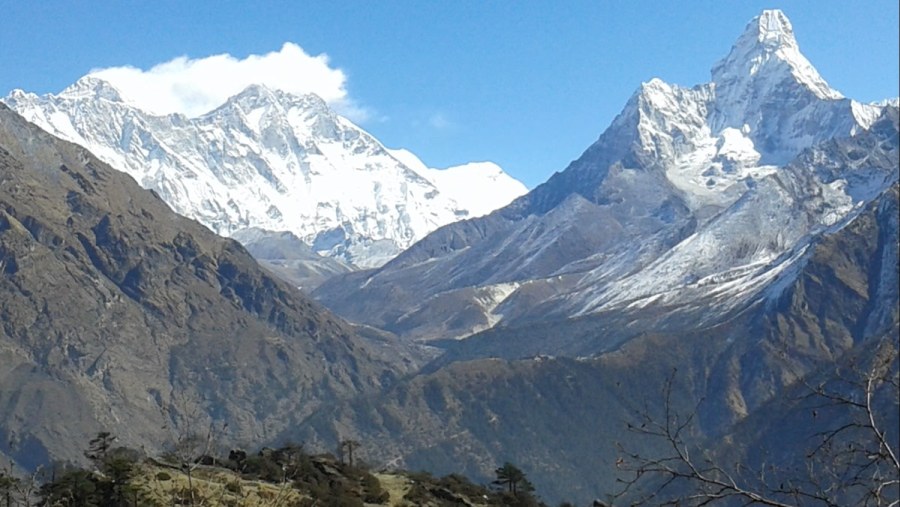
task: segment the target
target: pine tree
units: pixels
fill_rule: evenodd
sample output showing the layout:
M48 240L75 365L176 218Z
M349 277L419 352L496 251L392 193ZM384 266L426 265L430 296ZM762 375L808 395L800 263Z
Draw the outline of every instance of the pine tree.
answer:
M101 469L106 456L116 438L109 432L104 431L98 433L96 437L89 441L89 447L84 453L87 458L92 461L97 469Z
M502 467L495 469L496 479L492 482L501 487L505 486L508 492L516 495L521 492L529 493L533 491L533 487L526 477L523 471L507 461Z

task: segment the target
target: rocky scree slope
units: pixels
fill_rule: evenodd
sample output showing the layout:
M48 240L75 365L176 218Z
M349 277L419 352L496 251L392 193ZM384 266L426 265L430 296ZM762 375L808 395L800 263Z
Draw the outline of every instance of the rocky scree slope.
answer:
M228 424L222 441L263 441L282 430L289 418L312 412L321 402L382 388L416 366L412 357L386 335L367 334L367 338L302 294L264 271L238 242L219 237L195 221L175 215L154 193L140 188L129 176L113 169L81 147L56 139L0 104L0 362L0 450L28 469L55 459L80 460L85 443L99 431L114 427L122 445L155 449L188 435Z
M643 84L610 126L580 158L523 197L487 216L442 227L379 269L348 274L324 283L314 296L346 318L389 329L411 340L462 339L489 328L534 325L536 320L579 318L605 313L656 312L655 325L675 325L686 320L679 308L703 308L705 324L726 320L732 311L752 303L791 266L814 237L843 223L897 178L896 159L890 148L854 153L839 165L829 162L829 148L823 147L808 160L791 163L804 151L828 140L860 135L872 128L878 117L892 107L857 103L832 90L800 52L790 23L781 11L766 11L750 22L727 56L713 67L711 82L687 89L655 79Z
M431 170L408 151L390 151L364 130L330 109L325 102L314 94L298 96L254 84L214 110L192 119L176 113L161 117L134 106L110 83L89 74L57 95L38 96L17 89L2 101L52 134L85 147L112 166L130 174L144 187L153 190L179 214L196 219L224 237L248 227L291 232L319 253L362 267L377 267L439 226L498 208L526 191L525 187L495 166L463 166L446 171ZM483 188L481 209L462 206L467 200L466 186Z

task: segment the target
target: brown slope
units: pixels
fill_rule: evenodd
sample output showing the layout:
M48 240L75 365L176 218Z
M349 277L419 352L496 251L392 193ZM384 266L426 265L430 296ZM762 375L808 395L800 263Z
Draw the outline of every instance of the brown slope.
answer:
M875 477L898 478L899 471L885 459L874 461L863 474L859 484L850 484L849 475L830 477L831 472L848 470L847 464L866 456L867 461L878 446L870 425L872 420L895 453L900 449L900 401L898 397L898 336L896 328L883 335L866 340L822 368L809 374L803 382L797 382L779 396L772 399L734 427L727 438L731 445L717 449L716 461L731 471L743 465L744 470L759 471L772 464L778 464L777 473L767 473L768 483L745 480L757 489L770 491L789 481L801 485L807 491L816 491L808 482L812 478L820 480L823 488L835 484L839 486L833 496L843 505L864 505L863 496L875 481ZM815 391L821 387L821 392L862 402L865 398L865 378L871 374L893 379L893 383L880 381L873 384L871 401L872 417L860 406L855 407L817 395ZM896 501L900 487L896 483L883 492ZM822 446L827 436L831 436L830 446ZM834 434L840 427L846 430Z
M646 456L661 456L665 449L627 429L626 422L641 422L637 414L646 410L662 421L663 387L666 377L677 370L673 409L688 415L701 398L695 436L698 442L721 442L717 439L791 389L797 379L882 336L898 336L898 189L895 185L871 203L845 227L814 242L799 271L786 281L781 295L769 304L757 304L720 326L675 334L647 334L635 337L616 350L591 360L549 359L508 361L492 359L453 362L397 385L379 399L366 399L327 409L308 419L304 436L331 444L335 439L351 437L361 441L371 460L439 471L462 471L487 480L496 466L509 459L526 471L547 501L576 500L582 503L617 490L616 442ZM565 336L572 331L559 321L555 329L537 328L550 336ZM598 322L594 339L603 340L604 329ZM584 321L575 331L588 337ZM813 433L815 429L794 428L796 433ZM512 335L506 345L514 350L517 343Z
M401 352L359 337L351 327L259 267L237 242L220 238L196 222L177 216L155 195L140 188L129 176L109 168L84 149L49 136L0 104L0 410L0 450L30 468L50 458L78 459L90 435L106 428L118 435L122 444L158 448L191 425L195 432L212 421L229 424L225 439L261 443L296 417L310 412L323 402L381 387L411 367L411 361Z

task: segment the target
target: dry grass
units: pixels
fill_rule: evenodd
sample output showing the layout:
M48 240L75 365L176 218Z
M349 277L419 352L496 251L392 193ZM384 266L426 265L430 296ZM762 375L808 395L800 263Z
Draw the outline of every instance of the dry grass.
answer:
M292 488L290 482L280 485L243 479L235 473L226 470L197 468L192 474L195 507L287 507L300 504L307 496ZM190 489L187 474L174 469L151 465L144 465L142 471L132 483L144 493L146 500L162 506L179 505L190 505L186 502L178 502L178 499L188 500L190 493Z
M382 474L374 474L380 483L382 488L389 493L390 497L387 504L392 507L398 507L408 505L408 502L402 500L411 487L409 478L401 475L387 474Z
M210 467L199 467L192 472L191 480L193 487L195 507L292 507L315 504L310 496L293 488L291 483L277 484L243 478L238 474L227 469ZM144 501L142 505L154 505L162 507L190 505L190 490L187 474L179 470L158 464L144 463L132 481L132 485L139 491ZM413 501L404 498L413 487L415 481L403 474L379 473L373 474L380 484L381 488L389 494L389 499L382 504L365 503L366 507L436 507L441 503L429 495ZM475 506L489 505L480 498L469 498L470 505Z

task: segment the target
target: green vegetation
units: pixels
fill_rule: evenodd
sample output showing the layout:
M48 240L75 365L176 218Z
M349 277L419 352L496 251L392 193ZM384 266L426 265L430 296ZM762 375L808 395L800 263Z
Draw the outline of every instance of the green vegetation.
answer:
M369 506L424 507L488 507L495 506L536 507L544 505L533 495L533 488L523 472L509 462L499 468L492 488L475 484L465 477L455 474L437 478L427 473L392 472L373 473L358 461L350 458L351 449L361 448L361 444L341 442L339 459L330 454L309 454L299 445L289 444L277 449L265 448L253 454L233 449L226 458L203 454L184 461L171 452L159 458L145 457L135 450L114 446L115 438L110 432L102 432L89 442L85 455L90 462L90 467L58 466L37 486L36 476L31 477L33 489L26 490L27 480L0 471L0 507L24 506L63 507L158 507L179 506L270 507L361 507Z

